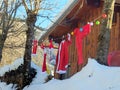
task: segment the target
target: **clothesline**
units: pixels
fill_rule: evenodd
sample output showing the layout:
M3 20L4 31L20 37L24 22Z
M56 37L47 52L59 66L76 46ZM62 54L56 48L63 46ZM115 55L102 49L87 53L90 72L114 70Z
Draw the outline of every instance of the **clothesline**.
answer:
M57 49L59 48L55 46L51 48ZM49 48L49 46L45 45L47 46L44 45L45 48Z
M102 14L90 22L88 22L92 27L93 25L93 23L97 20L102 17L105 18L108 16L106 14ZM57 40L61 40L65 39L67 35L66 34L61 37L55 38L54 37L53 41ZM74 35L73 31L69 34ZM99 24L100 22L98 20L96 24ZM81 26L81 28L82 28L82 27Z

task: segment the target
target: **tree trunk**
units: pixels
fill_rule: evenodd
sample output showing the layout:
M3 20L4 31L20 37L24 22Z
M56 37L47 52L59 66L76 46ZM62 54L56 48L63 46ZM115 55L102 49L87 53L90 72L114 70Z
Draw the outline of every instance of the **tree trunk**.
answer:
M27 37L26 38L25 52L24 55L24 76L27 77L29 76L31 68L31 59L32 47L32 43L34 35L34 28L36 20L36 14L35 14L30 11L27 12L28 18L27 16L26 22L28 29L26 32Z
M97 59L99 63L106 65L107 65L107 57L109 49L110 39L110 32L112 24L113 15L114 11L114 6L115 0L104 0L104 4L103 13L105 13L107 16L107 18L103 19L101 23L101 29L100 34L98 38L98 43L99 41L97 51L97 55L96 59Z
M8 31L7 27L5 27L5 30L3 27L2 34L0 36L0 62L2 58L2 53L5 41L7 37Z

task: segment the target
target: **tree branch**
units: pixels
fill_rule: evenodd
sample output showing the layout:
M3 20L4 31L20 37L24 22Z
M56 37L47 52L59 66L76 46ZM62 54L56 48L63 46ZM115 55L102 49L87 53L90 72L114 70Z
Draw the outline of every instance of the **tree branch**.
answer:
M29 9L25 1L26 0L22 0L22 2L27 12L28 12Z
M33 10L36 15L40 9L39 7L40 7L41 0L35 0L34 3L34 10Z

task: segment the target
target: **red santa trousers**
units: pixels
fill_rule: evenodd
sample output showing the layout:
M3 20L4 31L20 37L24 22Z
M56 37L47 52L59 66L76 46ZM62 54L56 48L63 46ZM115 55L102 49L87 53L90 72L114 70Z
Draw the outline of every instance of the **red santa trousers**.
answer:
M44 54L44 58L42 68L42 72L48 71L47 70L46 60L47 52L45 47L40 47L43 48Z
M42 72L45 72L47 70L46 63L46 54L47 56L46 52L44 55L44 59L42 67Z

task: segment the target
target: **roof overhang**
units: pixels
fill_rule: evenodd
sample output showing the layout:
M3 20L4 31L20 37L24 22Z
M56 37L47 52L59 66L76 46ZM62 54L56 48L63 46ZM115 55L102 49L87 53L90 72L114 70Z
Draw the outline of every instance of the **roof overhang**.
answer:
M75 12L78 8L77 6L77 8L75 7L83 2L81 1L85 1L83 0L74 0L72 3L62 14L55 22L54 24L53 22L53 24L47 31L44 35L43 34L39 41L39 44L47 38L48 38L48 37L51 33L56 32L57 29L57 33L54 34L58 34L56 35L60 36L60 32L61 32L60 28L58 28L64 19L66 19L66 17L71 17L69 18L74 17L72 16L76 13ZM119 4L120 4L120 0L116 0L116 3ZM82 11L87 12L85 10L79 10L79 15ZM69 27L64 27L63 25L64 29L68 30L66 29L69 29ZM103 1L105 0L101 0ZM75 8L76 8L76 9L75 10ZM74 20L75 20L75 19L74 18ZM61 27L62 27L62 26L61 25Z
M51 32L53 32L57 25L61 23L62 21L70 12L76 5L78 2L83 1L81 0L73 0L73 2L65 9L67 10L64 10L61 16L59 16L55 22L55 23L52 24L44 35L42 35L38 42L39 44L43 41L49 36Z

